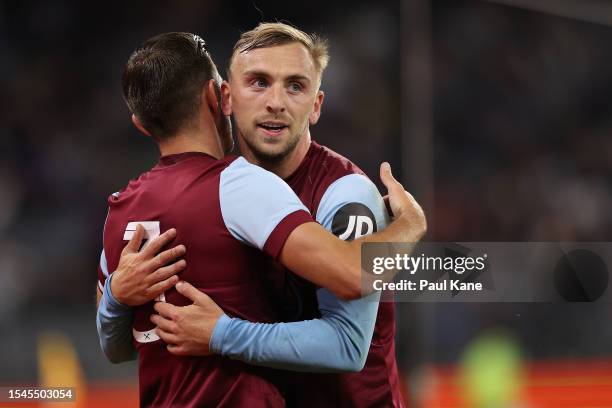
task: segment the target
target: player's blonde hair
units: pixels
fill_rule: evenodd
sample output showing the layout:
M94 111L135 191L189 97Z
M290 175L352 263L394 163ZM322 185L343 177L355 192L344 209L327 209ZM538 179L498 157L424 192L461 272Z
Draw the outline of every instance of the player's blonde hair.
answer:
M260 24L255 28L242 34L233 49L229 64L230 70L234 59L237 54L260 48L264 48L283 45L295 42L301 43L308 49L313 60L320 80L323 73L329 61L328 44L327 40L319 35L314 33L310 34L304 32L290 25L283 23L271 23L265 22Z

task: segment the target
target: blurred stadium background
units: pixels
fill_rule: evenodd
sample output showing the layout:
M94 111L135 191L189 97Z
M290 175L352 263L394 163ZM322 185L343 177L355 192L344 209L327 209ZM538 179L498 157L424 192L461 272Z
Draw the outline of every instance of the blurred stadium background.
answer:
M612 2L591 0L435 0L306 2L215 0L103 2L4 0L0 5L0 333L0 385L69 385L78 387L77 407L137 405L136 364L110 365L99 350L94 321L96 270L108 195L156 161L156 147L133 129L121 97L119 77L130 52L146 38L164 31L192 31L204 37L220 67L224 67L239 33L264 20L286 20L305 30L322 32L330 38L332 59L322 85L326 93L322 119L312 132L315 139L352 159L376 180L378 163L389 159L405 184L425 206L430 222L429 241L609 241L612 228ZM413 407L612 407L612 308L610 304L446 304L398 303L398 356L409 402Z

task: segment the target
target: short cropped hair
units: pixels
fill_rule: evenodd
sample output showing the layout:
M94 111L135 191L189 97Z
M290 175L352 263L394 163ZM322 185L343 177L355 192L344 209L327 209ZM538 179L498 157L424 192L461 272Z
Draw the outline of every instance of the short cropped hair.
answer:
M329 61L328 44L327 40L323 37L315 33L309 34L302 31L290 25L283 23L269 23L265 22L260 24L255 28L242 34L233 49L232 55L229 65L230 69L234 59L237 54L260 48L264 48L288 44L295 42L303 44L309 51L320 79Z
M145 129L158 139L170 138L194 119L200 106L200 99L203 86L213 78L219 87L221 79L203 40L198 35L182 32L171 32L158 35L148 40L132 53L127 62L122 77L123 96L130 111L138 117Z

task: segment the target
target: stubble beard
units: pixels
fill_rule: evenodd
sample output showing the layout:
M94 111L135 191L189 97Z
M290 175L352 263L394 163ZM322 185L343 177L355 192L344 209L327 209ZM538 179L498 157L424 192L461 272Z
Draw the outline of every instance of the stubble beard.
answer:
M272 164L277 164L283 161L288 155L294 151L302 136L305 132L305 128L300 131L290 136L281 150L277 152L271 152L261 148L261 145L265 145L265 141L260 144L253 141L254 138L243 137L243 139L256 159L261 163Z

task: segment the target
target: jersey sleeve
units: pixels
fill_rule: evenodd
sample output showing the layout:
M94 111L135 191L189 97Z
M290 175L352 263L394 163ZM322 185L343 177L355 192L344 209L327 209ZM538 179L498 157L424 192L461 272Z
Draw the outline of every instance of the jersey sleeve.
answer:
M128 306L121 304L112 294L111 287L112 273L109 273L105 251L103 248L98 264L98 288L102 294L100 298L96 315L96 326L99 338L101 348L109 360L114 363L132 360L136 358L136 351L132 343L132 309Z
M280 254L286 240L292 231L301 224L314 221L307 209L287 184L274 174L249 163L243 158L238 158L222 171L220 176L219 197L223 220L229 232L240 241L264 251L276 259Z
M104 285L106 280L109 276L107 260L104 248L103 246L102 249L99 260L98 265L98 288L103 294L104 290ZM109 206L104 224L102 238L103 243L104 241L104 232L106 229L106 225L108 218L109 213L110 215L110 208ZM113 194L119 194L115 193Z
M375 232L387 226L389 218L383 199L375 185L365 176L358 174L351 174L340 178L330 185L321 198L317 211L316 219L320 224L340 238L346 240L351 240Z
M107 263L104 248L101 252L101 253L98 265L98 287L101 292L103 292L105 282L109 275Z
M377 313L380 293L376 292L357 300L345 302L340 300L328 291L320 288L316 293L322 317L317 319L286 323L254 323L224 315L220 318L215 326L210 343L210 350L215 353L252 364L287 370L310 372L356 372L362 369L367 358Z
M132 342L132 309L128 306L122 304L115 299L112 293L110 284L112 279L112 273L105 281L102 290L102 294L99 304L96 316L96 324L101 348L109 360L114 363L118 363L135 359L136 357L136 351Z
M318 372L349 372L361 370L367 358L377 316L380 293L375 292L365 298L343 302L326 289L322 288L317 291L317 296L321 318L299 322L264 324L223 316L215 326L210 344L211 351L247 363L297 371ZM382 197L372 182L364 176L352 174L338 179L328 187L320 202L317 212L317 221L343 239L354 239L385 227L388 221L388 216Z

